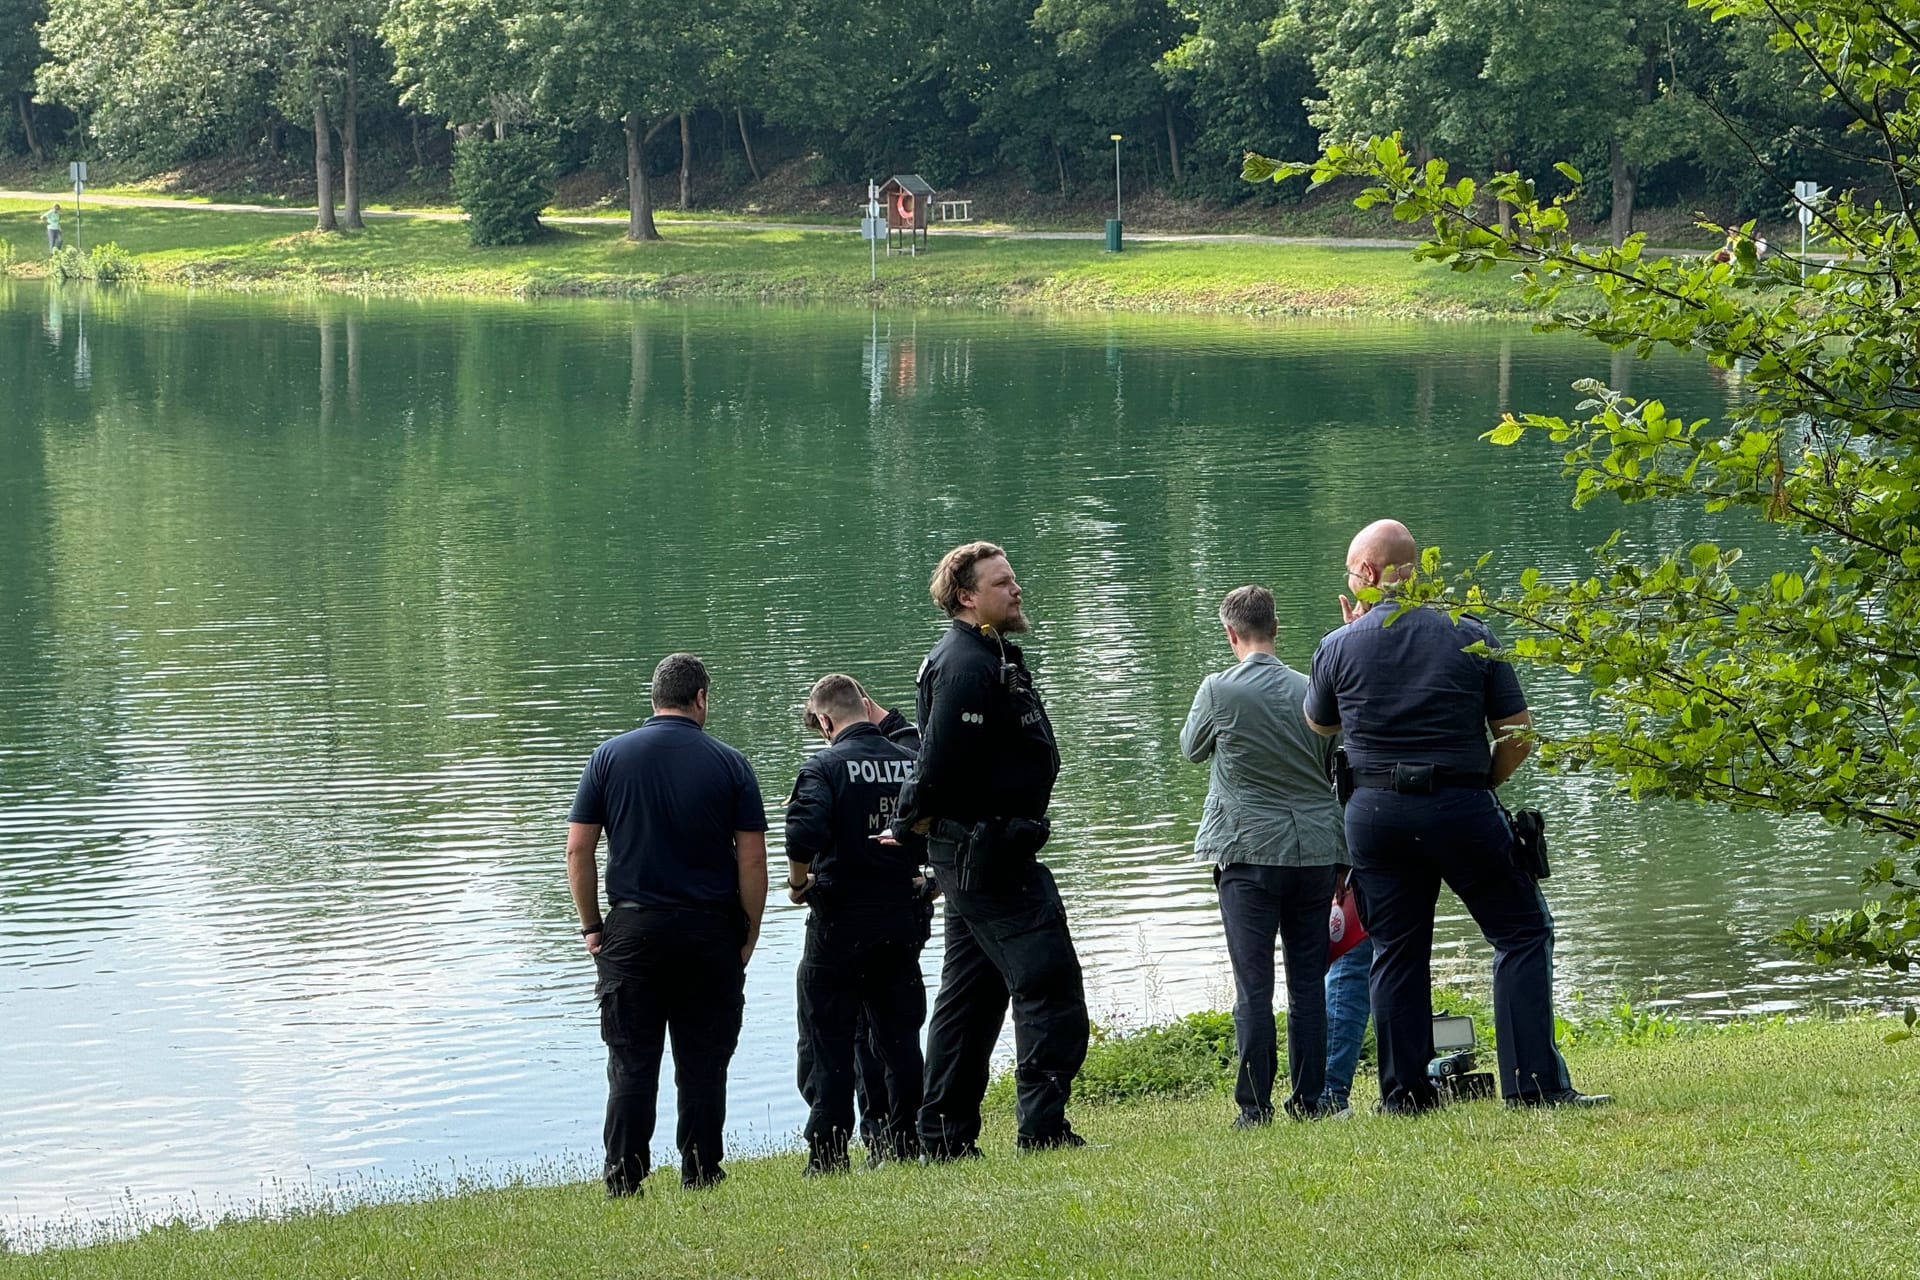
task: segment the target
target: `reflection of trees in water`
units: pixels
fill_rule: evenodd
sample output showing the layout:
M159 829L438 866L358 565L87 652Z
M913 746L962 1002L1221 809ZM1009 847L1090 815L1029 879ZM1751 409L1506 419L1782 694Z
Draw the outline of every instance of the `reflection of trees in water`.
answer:
M11 546L0 581L26 610L0 614L7 655L32 655L2 699L33 714L0 726L0 738L52 762L66 788L203 787L189 842L208 884L309 889L302 911L359 915L411 892L441 903L475 885L492 910L565 914L552 844L585 751L643 716L651 664L675 647L703 652L716 671L715 732L748 750L774 796L810 748L793 709L814 676L848 669L890 704L911 704L914 668L941 627L925 586L939 552L976 535L1008 545L1039 629L1030 646L1067 756L1055 858L1084 917L1138 908L1116 890L1144 860L1164 866L1175 891L1206 774L1179 761L1173 741L1199 678L1230 663L1213 611L1228 588L1261 580L1280 598L1282 657L1302 667L1336 613L1346 538L1367 519L1395 513L1458 561L1493 546L1507 563L1571 572L1613 525L1664 538L1638 510L1571 511L1550 450L1496 450L1477 441L1508 399L1523 408L1595 368L1583 347L1509 328L1155 323L1128 317L887 317L826 311L183 299L155 295L97 312L94 387L82 400L40 343L0 343L0 371L32 427L0 431L12 499L0 511ZM1740 875L1742 850L1687 836L1567 783L1567 822L1620 856L1682 857L1690 885ZM1562 884L1595 886L1590 916L1629 926L1611 903L1654 904L1654 888L1623 887L1595 854L1571 856ZM1643 375L1684 397L1725 393L1670 361ZM1805 868L1805 853L1755 836L1743 856ZM1582 694L1528 677L1542 703L1578 715ZM38 308L0 313L11 334L41 325Z

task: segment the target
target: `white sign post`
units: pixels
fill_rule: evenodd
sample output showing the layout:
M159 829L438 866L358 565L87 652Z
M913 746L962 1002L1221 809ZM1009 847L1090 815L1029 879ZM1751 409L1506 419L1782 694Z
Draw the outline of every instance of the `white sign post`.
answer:
M81 241L81 198L88 175L87 163L83 161L70 162L69 172L73 187L75 206L75 244L77 249Z
M870 279L877 281L877 247L879 239L886 233L879 203L878 185L870 180L868 196L863 212L861 227L861 237L869 241L871 262Z
M1806 258L1809 229L1814 219L1814 206L1827 194L1811 181L1796 181L1794 189L1797 217L1801 230L1802 280L1806 275Z

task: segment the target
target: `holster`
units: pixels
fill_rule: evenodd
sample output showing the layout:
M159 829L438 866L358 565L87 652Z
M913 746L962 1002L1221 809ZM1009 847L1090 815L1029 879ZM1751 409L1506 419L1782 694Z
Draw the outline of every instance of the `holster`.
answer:
M1348 803L1354 793L1356 785L1353 769L1344 742L1334 748L1332 766L1331 779L1337 803L1343 807Z
M959 887L962 891L983 889L1032 860L1050 837L1050 822L1046 819L999 818L983 820L975 824L957 854L960 877Z
M1504 810L1513 834L1512 855L1517 868L1536 881L1547 879L1551 875L1546 843L1544 815L1538 810L1527 809L1511 812Z

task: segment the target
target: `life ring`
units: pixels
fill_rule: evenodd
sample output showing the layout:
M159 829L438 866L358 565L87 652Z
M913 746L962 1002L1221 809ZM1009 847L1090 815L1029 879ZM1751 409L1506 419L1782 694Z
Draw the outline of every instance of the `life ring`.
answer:
M896 193L895 209L897 215L905 224L912 225L914 218L914 199L910 192L903 190Z

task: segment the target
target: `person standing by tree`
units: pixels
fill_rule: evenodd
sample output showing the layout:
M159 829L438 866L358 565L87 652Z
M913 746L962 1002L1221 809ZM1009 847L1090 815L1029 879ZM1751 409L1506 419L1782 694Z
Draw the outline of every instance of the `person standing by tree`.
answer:
M659 663L651 682L652 716L638 728L601 743L587 764L570 813L566 855L569 887L587 950L595 959L601 1031L609 1052L604 1177L608 1198L639 1194L650 1165L660 1063L666 1037L671 1031L680 1117L676 1135L683 1187L702 1187L721 1181L727 1071L741 1030L745 969L757 943L766 896L765 810L756 777L744 754L706 734L709 682L705 665L692 654L678 652ZM595 853L604 829L608 847L606 886L609 910L601 911Z
M1373 600L1340 598L1345 625L1325 637L1315 654L1304 710L1309 725L1327 737L1343 732L1356 786L1345 810L1346 837L1375 957L1370 975L1383 1111L1410 1113L1435 1107L1440 1100L1426 1068L1434 1053L1431 1019L1431 949L1438 890L1443 881L1455 891L1494 949L1493 991L1500 1090L1510 1106L1591 1106L1611 1099L1574 1090L1555 1041L1551 983L1553 923L1540 887L1514 860L1512 833L1493 794L1530 754L1530 712L1512 666L1491 654L1493 634L1475 618L1455 619L1443 608L1391 604L1392 593L1419 562L1419 547L1403 523L1382 519L1354 537L1345 564L1349 588L1376 593Z
M50 256L62 249L63 241L61 226L61 206L56 202L42 215L41 219L45 225Z

